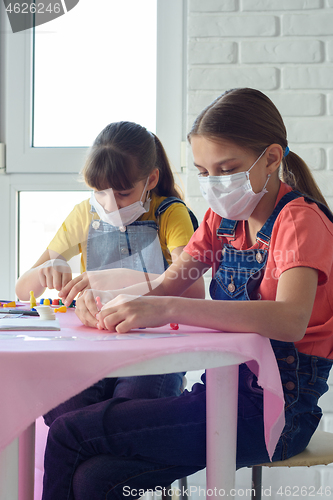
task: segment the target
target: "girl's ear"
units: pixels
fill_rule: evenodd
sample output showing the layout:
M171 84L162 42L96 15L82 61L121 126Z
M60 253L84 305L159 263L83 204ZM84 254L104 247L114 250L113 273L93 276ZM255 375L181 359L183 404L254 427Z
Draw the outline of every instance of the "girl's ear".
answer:
M147 186L147 190L151 190L155 188L158 182L159 178L159 172L158 168L156 168L150 173L149 178L148 184Z
M266 153L268 174L272 174L280 165L283 157L283 151L282 147L278 144L271 144L267 149Z

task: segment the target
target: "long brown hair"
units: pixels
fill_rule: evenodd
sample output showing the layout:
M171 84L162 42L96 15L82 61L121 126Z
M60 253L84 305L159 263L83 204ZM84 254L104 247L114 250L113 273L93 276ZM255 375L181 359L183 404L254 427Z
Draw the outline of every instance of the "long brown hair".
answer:
M167 156L162 144L156 135L148 131L144 126L131 122L124 121L111 123L102 130L95 140L93 145L90 149L82 172L84 179L88 186L99 191L111 188L117 191L130 190L139 180L146 180L155 167L159 169L159 180L157 185L152 191L159 196L174 196L181 198L174 181L172 170Z
M240 146L253 151L258 155L271 144L280 144L285 154L288 145L286 128L279 112L270 99L260 91L249 88L240 88L226 91L201 112L196 119L188 136L190 142L193 135L202 135L217 141L222 138L228 140ZM280 173L281 180L301 192L328 206L308 166L296 153L289 151L288 155L284 156L281 164Z

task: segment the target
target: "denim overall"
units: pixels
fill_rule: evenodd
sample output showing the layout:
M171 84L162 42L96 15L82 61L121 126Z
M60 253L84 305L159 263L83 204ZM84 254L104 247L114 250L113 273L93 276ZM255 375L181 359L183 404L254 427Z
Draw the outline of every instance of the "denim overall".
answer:
M328 390L327 380L332 364L332 360L300 353L292 342L286 342L271 340L271 344L276 357L281 377L285 401L285 415L286 423L275 451L272 461L285 459L302 451L306 446L322 415L321 410L317 405L318 398ZM234 237L238 221L223 219L217 231L217 238L224 236L228 238L228 243L224 244L220 265L212 280L210 287L211 297L216 300L255 300L261 298L257 294L257 290L265 270L273 225L279 213L288 202L303 195L295 191L286 194L279 202L271 215L257 234L257 240L263 248L257 248L245 250L237 250L229 243L230 239ZM243 363L240 367L239 388L240 394L239 403L242 407L242 390L258 409L262 405L262 390L257 384L257 379ZM253 451L249 449L249 456L242 456L243 464L238 461L238 466L253 465ZM248 408L238 408L243 416L252 411ZM257 464L264 461L259 455Z
M151 220L139 221L135 221L131 224L125 227L120 229L101 220L93 219L89 228L87 247L87 271L97 270L123 268L152 273L162 274L168 266L168 264L162 252L159 240L158 231L158 224ZM174 203L180 203L186 205L183 201L175 197L168 197L160 203L155 213L156 219L170 207ZM189 211L192 222L195 230L197 227L197 222L194 215ZM96 212L91 206L91 213Z
M152 273L162 274L168 266L160 245L158 233L158 225L153 221L135 221L122 230L98 219L93 219L90 225L87 246L87 271L121 268L130 269ZM44 416L45 423L49 425L62 414L79 409L116 397L153 399L170 396L176 396L180 394L185 372L168 374L110 378L103 379L69 400L61 404ZM181 203L185 205L183 201L175 197L169 197L162 201L155 213L156 220L173 203ZM92 206L91 212L95 212ZM194 227L196 222L192 220Z

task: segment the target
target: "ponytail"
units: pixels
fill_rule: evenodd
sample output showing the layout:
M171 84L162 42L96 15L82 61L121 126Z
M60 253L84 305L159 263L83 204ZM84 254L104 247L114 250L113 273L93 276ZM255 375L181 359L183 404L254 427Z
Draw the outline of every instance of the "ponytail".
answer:
M182 195L175 185L173 174L171 168L167 155L163 146L161 142L155 134L152 134L154 138L155 142L156 152L156 166L159 171L159 180L156 187L152 190L156 195L169 197L172 196L182 199Z
M308 166L301 157L300 157L295 153L290 151L287 156L284 157L282 161L280 174L281 180L296 190L297 190L320 202L329 208L327 203Z

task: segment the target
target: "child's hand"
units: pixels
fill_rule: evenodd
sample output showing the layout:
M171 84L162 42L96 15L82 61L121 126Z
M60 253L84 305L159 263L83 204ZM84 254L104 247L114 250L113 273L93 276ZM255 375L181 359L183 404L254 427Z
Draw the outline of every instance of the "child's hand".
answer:
M47 261L39 267L38 271L38 275L41 286L45 288L60 290L72 279L72 272L70 267L66 261L62 259L53 259Z
M105 304L99 314L97 314L98 324L98 328L120 333L125 333L132 329L148 327L155 327L162 326L170 322L168 310L168 301L173 299L169 297L152 297L154 296L145 297L121 294L116 297L116 298Z
M84 272L78 276L67 283L60 291L58 295L63 300L64 304L68 307L76 297L78 293L85 291L84 290L92 288L88 275L88 273Z
M123 280L126 270L122 269L113 269L109 270L102 270L85 272L73 279L60 290L59 296L62 300L68 307L75 298L77 294L87 289L106 290L121 288L123 287Z
M112 292L108 292L96 290L92 290L88 289L83 292L81 296L80 295L76 301L76 308L75 310L77 315L83 324L90 327L99 328L98 323L96 316L99 311L96 302L96 297L99 296L102 303L106 303L114 297Z

